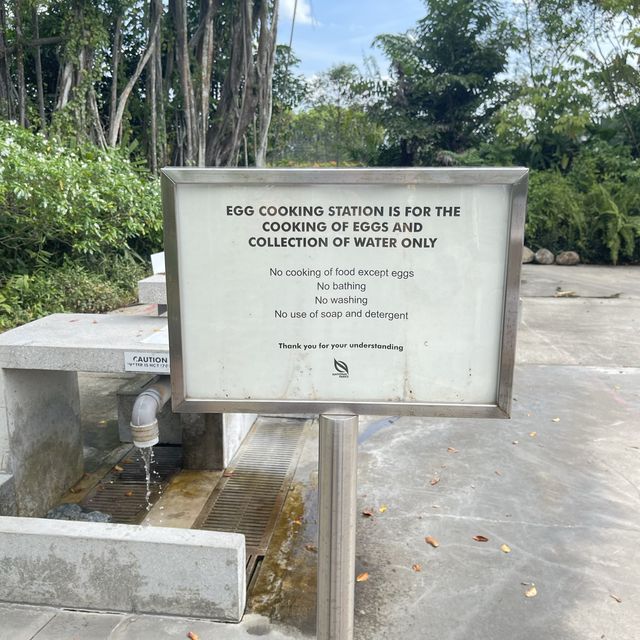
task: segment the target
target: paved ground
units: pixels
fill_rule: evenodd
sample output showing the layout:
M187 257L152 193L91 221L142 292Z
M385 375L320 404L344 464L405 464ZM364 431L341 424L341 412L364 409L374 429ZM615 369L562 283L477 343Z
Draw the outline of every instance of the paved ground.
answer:
M356 639L385 640L390 636L404 640L637 640L640 636L640 489L640 268L524 266L523 299L512 420L449 420L366 417L361 418L359 456L359 510L372 509L374 517L359 517L357 571L370 577L356 585ZM43 608L0 605L0 640L107 639L159 640L185 637L190 630L203 640L265 637L274 640L314 637L315 567L316 502L316 438L307 441L295 480L243 622L234 626L185 619L62 612ZM425 536L433 536L441 545L436 549L425 543ZM552 297L558 292L573 291L578 297ZM474 536L486 536L487 542L474 541Z

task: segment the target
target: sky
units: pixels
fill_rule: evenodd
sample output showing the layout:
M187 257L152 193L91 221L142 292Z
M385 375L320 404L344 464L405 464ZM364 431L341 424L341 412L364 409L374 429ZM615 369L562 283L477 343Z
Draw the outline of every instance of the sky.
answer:
M293 37L293 52L302 61L296 72L311 76L339 63L352 63L362 68L364 56L374 55L380 66L381 71L385 71L387 66L384 57L371 44L376 35L384 33L401 33L412 27L426 13L423 0L298 0ZM278 26L278 43L289 44L291 21L295 0L280 0L280 18Z

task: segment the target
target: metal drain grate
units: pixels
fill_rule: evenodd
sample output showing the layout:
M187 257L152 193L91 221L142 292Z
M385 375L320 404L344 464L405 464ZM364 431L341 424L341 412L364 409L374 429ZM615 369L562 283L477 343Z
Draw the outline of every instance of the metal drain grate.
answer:
M138 449L132 449L117 465L122 471L115 468L106 475L95 488L91 490L80 504L87 509L100 511L112 515L112 522L124 524L139 524L147 514L146 503L146 480L144 463ZM180 468L182 460L182 452L180 447L172 446L157 446L153 448L154 460L152 467L152 483L150 501L154 505L171 478Z
M246 536L247 557L265 555L277 517L280 512L302 449L304 428L308 421L299 419L260 417L256 423L238 453L232 461L193 527L207 530L242 533Z

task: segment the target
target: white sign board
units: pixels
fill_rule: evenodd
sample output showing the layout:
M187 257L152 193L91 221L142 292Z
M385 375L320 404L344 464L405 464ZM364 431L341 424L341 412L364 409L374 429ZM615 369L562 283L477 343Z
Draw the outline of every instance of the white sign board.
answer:
M526 169L440 170L236 170L166 169L163 173L170 348L175 408L187 411L325 411L332 408L361 413L433 415L505 415L509 412L526 192Z

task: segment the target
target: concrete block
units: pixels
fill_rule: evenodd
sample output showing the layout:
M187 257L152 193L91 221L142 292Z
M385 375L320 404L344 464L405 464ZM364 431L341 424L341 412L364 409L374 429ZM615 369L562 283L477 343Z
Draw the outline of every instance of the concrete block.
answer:
M82 476L83 465L79 394L77 380L77 373L68 371L49 371L4 369L5 394L12 463L18 514L24 516L42 516L56 503L60 496Z
M140 303L147 303L167 305L166 282L165 273L150 276L138 282L138 298Z
M15 486L12 474L0 473L0 516L13 516L17 515L17 509L15 491Z
M170 349L166 343L146 342L156 334L166 331L167 319L147 316L139 316L87 314L54 314L8 331L0 335L0 368L58 370L93 372L125 372L125 351L143 351L166 355Z
M112 524L47 520L32 518L0 518L0 601L88 610L189 616L231 622L240 622L245 606L245 537L238 534Z
M134 403L139 394L157 378L147 375L135 378L125 383L118 389L117 396L119 438L123 442L132 442L130 423ZM180 444L182 440L182 427L180 415L172 412L170 403L167 403L158 417L160 436L160 443L167 444Z
M223 466L226 468L231 460L235 455L246 436L257 418L257 414L239 413L229 414L224 414L223 433Z

